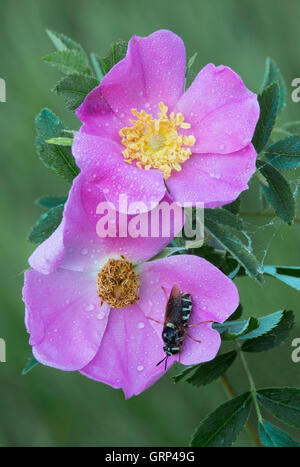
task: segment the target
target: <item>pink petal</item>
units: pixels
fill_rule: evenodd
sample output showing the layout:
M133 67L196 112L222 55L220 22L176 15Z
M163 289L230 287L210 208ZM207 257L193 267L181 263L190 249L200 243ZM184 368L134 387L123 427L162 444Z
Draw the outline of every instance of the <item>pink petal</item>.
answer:
M190 255L179 255L145 263L141 267L141 284L139 305L147 317L163 323L165 314L166 300L162 285L169 295L174 284L178 284L181 291L190 293L192 297L192 312L188 324L197 324L205 321L218 322L224 322L235 310L240 302L237 289L232 281L214 266L202 258ZM198 363L213 358L216 354L220 345L220 341L214 330L210 329L211 325L202 324L191 328L187 331L196 339L200 339L202 343L195 343L186 335L180 361L185 364ZM160 337L164 325L148 320ZM193 345L197 346L197 352L195 349Z
M111 141L82 133L75 134L72 150L77 163L80 168L88 173L89 178L93 179L103 191L107 200L117 206L119 205L119 195L127 195L128 204L136 202L141 202L145 205L143 211L151 210L163 197L166 191L162 172L158 170L149 170L139 169L125 162L122 153L122 146Z
M185 49L183 41L174 33L164 30L160 30L144 38L134 35L129 42L127 56L114 66L103 79L99 87L92 91L78 110L77 115L85 125L84 131L100 136L108 136L114 139L114 133L120 129L120 119L124 126L128 126L130 117L132 119L131 109L145 110L156 114L158 110L158 102L163 101L168 107L173 108L183 92L185 72Z
M172 240L182 228L184 221L183 213L180 207L166 194L159 205L150 212L138 215L139 224L136 216L121 216L113 207L109 209L110 219L110 236L107 228L100 229L100 225L106 224L108 204L98 184L81 173L73 183L64 211L63 230L61 225L53 235L37 248L30 259L30 263L37 271L47 274L60 267L76 271L98 271L109 257L123 255L135 262L145 261L154 256ZM160 215L161 212L168 213L168 208L176 208L176 223L171 217L170 230L167 220L167 214ZM155 225L159 227L156 231L151 229L151 222L156 219ZM125 228L120 226L120 216L122 217ZM104 206L100 211L99 206Z
M187 122L191 124L191 129L184 131L188 134L193 134L197 140L192 150L197 153L217 153L224 154L236 152L251 142L259 115L259 106L256 95L247 89L240 77L231 69L222 65L218 66L209 63L199 73L189 89L185 93L176 106L175 112L182 112Z
M44 274L48 274L52 272L60 266L63 261L65 254L63 243L63 238L64 222L63 220L59 226L52 235L37 247L29 258L29 263L32 268Z
M163 365L155 366L164 356L163 346L161 340L145 317L139 306L135 305L122 309L111 309L108 324L98 352L94 359L84 368L81 371L84 375L107 384L115 388L122 388L124 392L126 399L139 394L150 386L165 373Z
M99 297L97 296L96 277L91 275L85 275L81 273L59 269L54 273L47 275L41 274L33 270L26 271L23 292L23 298L26 308L26 315L25 320L28 331L31 335L30 340L35 358L43 364L64 370L77 370L88 364L94 357L99 347L106 327L109 308L105 304L100 309Z
M193 154L190 159L182 164L182 170L179 172L173 172L171 176L166 182L173 198L182 205L185 202L197 203L203 202L206 207L215 207L223 205L233 201L238 197L240 193L248 188L248 181L256 169L255 163L257 155L252 144L251 144L239 151L229 154Z

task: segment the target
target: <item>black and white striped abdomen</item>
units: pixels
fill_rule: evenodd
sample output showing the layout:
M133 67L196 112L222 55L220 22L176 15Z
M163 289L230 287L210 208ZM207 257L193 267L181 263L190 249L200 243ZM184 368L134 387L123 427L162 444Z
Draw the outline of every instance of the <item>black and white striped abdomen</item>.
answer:
M181 296L182 316L182 321L184 325L186 325L189 319L192 308L192 302L191 295L188 293L182 293Z

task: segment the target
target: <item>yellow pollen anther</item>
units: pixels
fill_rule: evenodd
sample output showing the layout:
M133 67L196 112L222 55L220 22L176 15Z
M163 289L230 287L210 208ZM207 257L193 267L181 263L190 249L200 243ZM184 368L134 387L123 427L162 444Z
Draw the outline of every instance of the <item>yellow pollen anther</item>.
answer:
M133 265L125 256L121 255L121 259L109 259L105 265L102 268L98 274L97 283L97 293L101 300L101 305L105 302L110 306L114 308L122 308L138 301L139 297L138 293L140 285L139 276L135 271Z
M119 133L122 138L122 143L125 147L123 153L124 161L130 164L135 161L138 168L148 170L154 168L162 171L166 180L169 177L173 169L177 171L181 171L181 164L187 160L192 154L190 147L194 145L196 141L194 135L185 135L177 133L179 129L187 130L192 126L188 123L184 121L183 114L171 112L169 116L167 115L168 107L163 102L159 102L159 108L158 119L153 119L152 115L148 114L143 110L139 112L135 109L131 109L131 113L138 119L130 120L132 126L122 128Z

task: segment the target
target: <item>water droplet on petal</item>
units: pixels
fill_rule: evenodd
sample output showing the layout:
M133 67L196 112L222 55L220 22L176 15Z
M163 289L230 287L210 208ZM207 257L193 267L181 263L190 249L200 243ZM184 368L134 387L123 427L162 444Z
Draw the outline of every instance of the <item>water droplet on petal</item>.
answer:
M138 371L140 372L144 370L144 367L142 365L138 365L137 368Z

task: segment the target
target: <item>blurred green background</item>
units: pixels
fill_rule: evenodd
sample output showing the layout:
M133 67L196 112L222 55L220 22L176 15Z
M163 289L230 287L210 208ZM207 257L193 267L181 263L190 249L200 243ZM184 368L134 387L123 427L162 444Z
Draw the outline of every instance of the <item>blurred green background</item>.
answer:
M271 56L279 64L288 85L288 105L281 117L283 121L300 118L300 104L293 103L290 98L292 78L300 76L300 60L298 50L300 39L300 5L299 1L259 0L97 0L22 0L0 0L0 77L7 81L7 103L0 103L1 164L0 183L1 227L0 336L7 341L7 363L0 363L0 445L39 445L161 446L184 446L201 419L226 399L220 382L198 389L183 383L175 386L170 380L169 374L140 396L125 402L122 392L92 381L76 373L69 373L39 366L23 377L21 371L30 351L23 321L24 309L21 297L22 273L27 267L27 259L34 247L26 241L28 231L41 212L34 200L43 194L62 195L67 192L64 183L45 169L36 156L34 148L34 118L41 108L47 106L56 112L72 128L78 128L79 123L72 114L64 109L62 100L50 91L59 76L56 70L43 63L39 58L54 49L45 33L46 28L62 32L82 43L86 49L104 55L115 39L129 39L132 34L146 35L160 28L168 28L179 34L185 41L188 55L198 52L194 70L198 70L208 62L227 64L240 74L249 88L257 91L262 80L266 56ZM270 278L263 288L244 277L237 281L246 315L260 315L286 307L296 311L297 325L288 341L279 348L260 354L246 355L258 386L283 385L300 386L300 363L294 364L290 358L292 337L300 337L299 293ZM300 265L299 223L292 227L281 226L274 238L266 258L266 264ZM249 388L241 363L237 362L228 374L237 393ZM256 194L247 193L244 210L259 209ZM238 445L252 445L245 433L238 440ZM290 429L292 436L300 440L300 434ZM267 239L274 232L267 230Z

